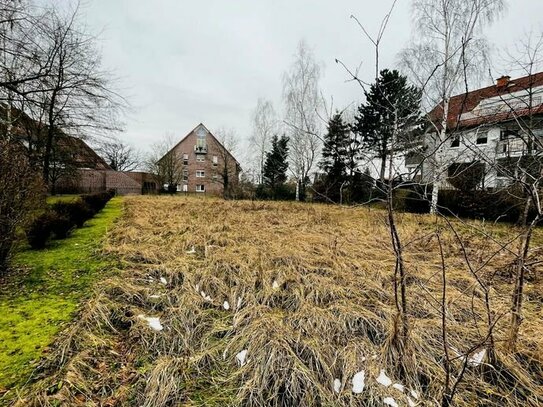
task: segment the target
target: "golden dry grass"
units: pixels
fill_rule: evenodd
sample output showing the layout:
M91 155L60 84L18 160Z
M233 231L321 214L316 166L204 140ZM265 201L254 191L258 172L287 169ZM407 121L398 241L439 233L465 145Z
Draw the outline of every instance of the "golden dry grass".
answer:
M127 197L124 218L108 236L107 253L118 257L124 265L116 277L103 283L78 320L59 340L56 351L43 367L37 381L20 401L20 405L136 405L344 406L383 405L384 397L392 397L400 406L440 404L444 380L440 298L442 288L440 252L435 234L438 230L444 246L447 278L447 323L449 347L462 354L488 346L484 295L469 270L456 237L443 221L429 216L398 214L399 233L405 245L410 333L405 371L398 370L396 349L391 344L396 312L392 287L395 261L384 211L291 203L254 202L172 197ZM495 324L496 363L468 366L453 403L459 406L537 406L543 401L542 348L542 300L539 265L541 236L538 230L530 260L533 265L526 289L525 317L516 354L504 349L509 317L515 242L500 250L502 243L512 240L517 230L511 227L455 222L477 275L490 286L490 300ZM366 378L363 393L352 394L352 377L363 369ZM383 368L392 381L406 386L404 392L375 381ZM164 330L154 331L143 317L159 317ZM452 360L453 381L462 368L462 356ZM247 351L243 367L235 358L243 349ZM334 391L334 378L341 380L340 392ZM409 393L416 390L418 399Z

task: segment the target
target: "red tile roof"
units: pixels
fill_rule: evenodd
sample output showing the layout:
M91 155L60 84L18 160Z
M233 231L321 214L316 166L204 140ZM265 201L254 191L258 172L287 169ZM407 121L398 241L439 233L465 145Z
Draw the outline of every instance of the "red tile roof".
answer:
M519 78L510 80L506 86L497 86L496 84L480 89L459 95L454 96L450 99L447 125L448 129L471 127L483 124L503 122L531 114L538 114L543 113L543 103L531 108L507 109L509 111L485 115L480 113L473 112L482 100L503 96L515 92L532 89L533 87L543 86L543 72ZM440 129L443 112L443 103L439 103L429 114L429 119ZM472 112L475 117L465 119L461 119L461 115Z

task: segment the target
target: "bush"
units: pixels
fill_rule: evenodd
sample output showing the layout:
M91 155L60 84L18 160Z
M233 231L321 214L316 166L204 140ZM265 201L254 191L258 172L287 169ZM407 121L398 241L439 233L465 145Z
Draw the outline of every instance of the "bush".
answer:
M40 215L33 220L29 225L26 230L27 240L30 246L34 249L43 249L51 236L53 230L53 226L56 217L53 212L48 211Z
M103 192L88 194L81 195L81 198L86 205L95 213L96 213L103 209L109 200L115 195L115 191L110 189L110 190Z
M67 217L62 216L55 212L51 213L51 230L53 234L56 239L63 239L67 237L76 225L72 220Z
M44 191L44 186L38 173L33 169L23 148L17 144L0 137L0 278L8 270L9 262L17 235L17 231L24 228L29 219L29 215L33 213L43 205L42 195Z
M94 215L94 213L81 199L71 202L58 202L53 205L52 208L55 212L61 216L68 218L72 222L78 227L82 227L84 223Z

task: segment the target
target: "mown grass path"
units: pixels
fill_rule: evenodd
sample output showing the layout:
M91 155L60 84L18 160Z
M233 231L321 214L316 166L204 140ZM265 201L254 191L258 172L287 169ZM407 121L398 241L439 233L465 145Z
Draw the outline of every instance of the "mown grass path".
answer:
M100 255L102 238L122 212L122 198L113 198L103 210L85 224L83 228L75 230L71 236L65 240L53 241L47 249L40 251L31 250L25 247L14 257L14 267L18 272L16 276L10 278L1 289L0 296L0 394L24 384L34 368L34 364L53 341L54 337L72 318L82 300L91 292L90 287L113 267L113 259Z

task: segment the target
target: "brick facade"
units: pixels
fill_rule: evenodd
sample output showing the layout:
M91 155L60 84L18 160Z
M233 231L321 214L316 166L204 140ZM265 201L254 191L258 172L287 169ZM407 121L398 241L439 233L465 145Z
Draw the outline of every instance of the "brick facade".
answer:
M157 193L159 188L152 174L140 172L120 172L112 170L82 169L77 170L77 176L59 180L56 189L57 193L88 193L101 192L110 189L115 190L117 194L122 195L134 194Z
M177 186L178 192L203 193L215 195L223 195L224 185L223 175L228 174L228 182L232 187L238 183L240 169L239 164L229 151L223 146L203 124L200 124L179 142L168 154L173 153L177 159L183 162L183 180Z

